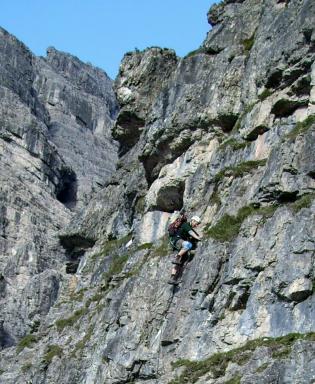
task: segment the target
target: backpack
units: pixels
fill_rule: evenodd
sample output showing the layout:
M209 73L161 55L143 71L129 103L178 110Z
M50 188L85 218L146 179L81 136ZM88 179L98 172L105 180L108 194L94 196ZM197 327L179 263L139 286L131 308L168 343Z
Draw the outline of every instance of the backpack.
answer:
M168 227L168 233L170 237L175 236L176 236L177 233L182 224L187 221L187 217L185 213L181 213L179 217L174 220Z

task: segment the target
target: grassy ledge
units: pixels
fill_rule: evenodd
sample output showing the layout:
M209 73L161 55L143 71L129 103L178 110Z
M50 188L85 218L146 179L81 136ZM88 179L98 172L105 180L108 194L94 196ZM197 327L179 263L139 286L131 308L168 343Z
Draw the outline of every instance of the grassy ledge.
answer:
M253 170L265 165L267 160L265 159L261 159L263 160L253 160L240 163L235 166L227 167L223 169L214 176L213 181L216 183L220 182L224 177L228 176L232 176L236 178L241 177L245 174L249 173Z
M39 340L38 339L35 335L29 334L31 335L27 335L20 340L17 346L17 353L19 353L25 348L29 348L35 343Z
M292 129L285 137L291 140L295 140L299 135L303 134L309 130L315 123L315 115L310 115L303 121L296 124L295 128Z
M181 375L169 382L169 384L196 383L199 379L199 378L209 373L211 373L214 379L224 376L229 363L234 363L240 365L246 364L250 359L252 355L251 352L260 347L267 347L271 349L272 354L278 354L279 359L287 357L290 354L292 345L298 340L315 341L315 332L305 334L293 333L284 336L273 338L268 337L254 340L247 342L244 346L231 350L227 352L217 353L202 361L179 360L172 363L172 368L184 367L184 370ZM238 383L241 378L237 376L229 383ZM281 355L281 351L285 350L286 354Z
M299 212L302 208L310 208L314 199L315 199L315 193L310 193L303 195L303 196L294 202L290 204L290 207L293 211L295 213Z
M237 211L236 216L232 216L227 214L223 215L219 221L215 225L206 227L205 233L209 237L221 242L230 241L234 239L238 234L240 230L242 224L246 218L252 215L260 215L265 220L273 216L273 215L280 205L276 204L269 206L261 207L257 207L252 204L251 205L243 207ZM298 213L301 209L310 207L315 198L315 193L309 193L300 197L299 199L292 203L289 203L288 206L294 213Z
M258 99L261 101L263 101L269 97L273 93L272 90L271 90L267 88L258 96Z
M119 239L116 239L110 240L103 244L102 248L98 256L104 257L110 255L113 251L118 249L122 246L126 244L132 237L130 234Z
M237 140L234 138L228 138L228 139L224 141L220 144L219 149L222 150L227 149L225 148L230 147L233 151L237 151L237 150L246 148L247 146L251 144L251 142L245 141L242 142Z
M49 365L55 356L57 356L60 358L62 357L63 353L63 351L61 347L57 345L49 345L44 356L42 361L44 364Z
M246 218L252 215L259 215L264 217L264 219L270 218L274 213L278 207L278 205L276 205L265 207L257 207L253 205L246 206L239 209L236 216L232 216L227 214L223 215L221 219L214 225L210 227L206 228L206 232L207 236L221 242L230 241L234 239L238 234L240 230L242 224Z
M252 48L254 44L255 34L253 34L250 38L246 39L243 40L242 43L244 50L246 54L250 54L249 53Z
M28 363L24 364L21 368L21 372L24 373L28 372L33 366L32 363Z
M108 271L103 273L102 278L102 291L106 291L109 289L111 280L112 280L114 275L117 275L122 272L123 269L130 255L129 253L122 254L124 255L114 257L114 258L112 262Z
M88 309L85 307L74 312L74 314L68 318L64 319L60 319L55 322L58 332L61 332L64 328L68 326L72 326L83 316L88 312Z
M241 381L242 376L238 375L239 376L236 376L229 380L224 383L225 384L240 384L240 379Z

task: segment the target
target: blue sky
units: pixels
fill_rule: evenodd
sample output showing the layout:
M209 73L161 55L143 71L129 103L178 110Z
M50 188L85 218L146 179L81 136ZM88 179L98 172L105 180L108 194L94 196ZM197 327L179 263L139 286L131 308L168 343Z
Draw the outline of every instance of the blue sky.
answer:
M124 53L137 48L141 50L147 47L154 46L174 49L179 56L183 56L189 52L198 48L206 36L211 26L207 22L207 13L210 7L216 1L208 0L161 0L157 1L143 0L3 0L1 5L0 18L0 25L26 44L35 54L45 56L47 46L53 46L59 50L71 53L85 62L89 62L105 70L111 78L115 78L118 72L119 65Z

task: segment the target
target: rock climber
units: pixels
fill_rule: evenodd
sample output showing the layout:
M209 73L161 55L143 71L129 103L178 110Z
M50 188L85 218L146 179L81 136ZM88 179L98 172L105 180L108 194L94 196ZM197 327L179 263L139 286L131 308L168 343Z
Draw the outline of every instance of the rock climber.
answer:
M170 235L170 241L172 245L178 252L175 258L172 262L174 266L171 273L171 278L168 283L170 284L177 285L178 283L177 279L179 274L180 268L182 264L186 254L193 248L193 244L197 241L199 241L202 239L202 235L198 234L194 229L201 223L201 219L197 216L193 216L190 221L191 222L184 221L176 231L174 234Z

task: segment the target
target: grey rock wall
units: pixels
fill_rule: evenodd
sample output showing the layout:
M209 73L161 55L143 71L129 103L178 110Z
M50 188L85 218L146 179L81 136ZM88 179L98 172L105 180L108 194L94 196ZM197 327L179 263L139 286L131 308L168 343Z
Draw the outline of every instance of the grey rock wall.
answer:
M315 69L314 60L314 2L309 0L273 1L223 1L209 10L208 17L213 27L200 47L181 59L171 50L151 48L126 54L115 82L115 91L120 107L112 131L113 137L119 141L119 159L116 171L90 200L86 208L73 214L59 232L59 252L66 257L80 255L78 268L71 276L54 266L44 271L49 277L51 296L38 292L39 278L33 281L35 307L45 313L16 347L7 345L0 355L0 378L6 383L143 383L313 383L315 379L314 350L314 208ZM184 205L189 215L201 215L203 237L195 253L186 263L179 286L175 288L167 284L170 273L172 252L165 234L168 223ZM87 95L93 86L89 79L84 87L67 56L52 52L45 63L67 81L74 75L75 86L83 87ZM88 116L95 106L75 109L67 97L58 95L58 99L70 120L78 113ZM55 110L47 107L50 86L38 97L52 117ZM7 285L0 279L0 294L6 298ZM1 327L2 340L10 340L5 328Z
M104 72L88 64L84 64L71 55L56 51L54 48L48 48L47 57L36 59L37 75L34 82L34 86L40 99L49 113L48 138L55 144L63 158L75 173L68 183L74 183L75 194L74 198L65 196L66 204L71 208L81 208L86 205L92 195L103 186L113 172L117 161L117 146L111 138L110 131L118 109L111 81Z
M39 324L57 299L62 279L68 280L65 268L69 258L60 244L58 232L67 225L72 215L72 211L83 207L89 197L107 180L115 168L117 147L110 137L110 131L117 107L111 81L105 73L84 64L68 55L54 51L54 56L64 58L63 66L48 64L51 59L37 58L20 42L4 30L0 29L0 96L1 100L0 115L0 159L1 163L0 178L0 245L1 307L0 321L1 325L0 345L5 348L16 343ZM70 113L70 107L79 109L82 102L91 113L89 127L82 128L73 118L75 112ZM66 62L71 68L71 59L76 65L76 72L69 70L66 77ZM49 103L49 97L53 98L58 105L57 113ZM67 95L63 99L55 95L63 92ZM87 94L94 103L86 101ZM75 137L76 145L72 145ZM63 133L62 126L66 127Z

